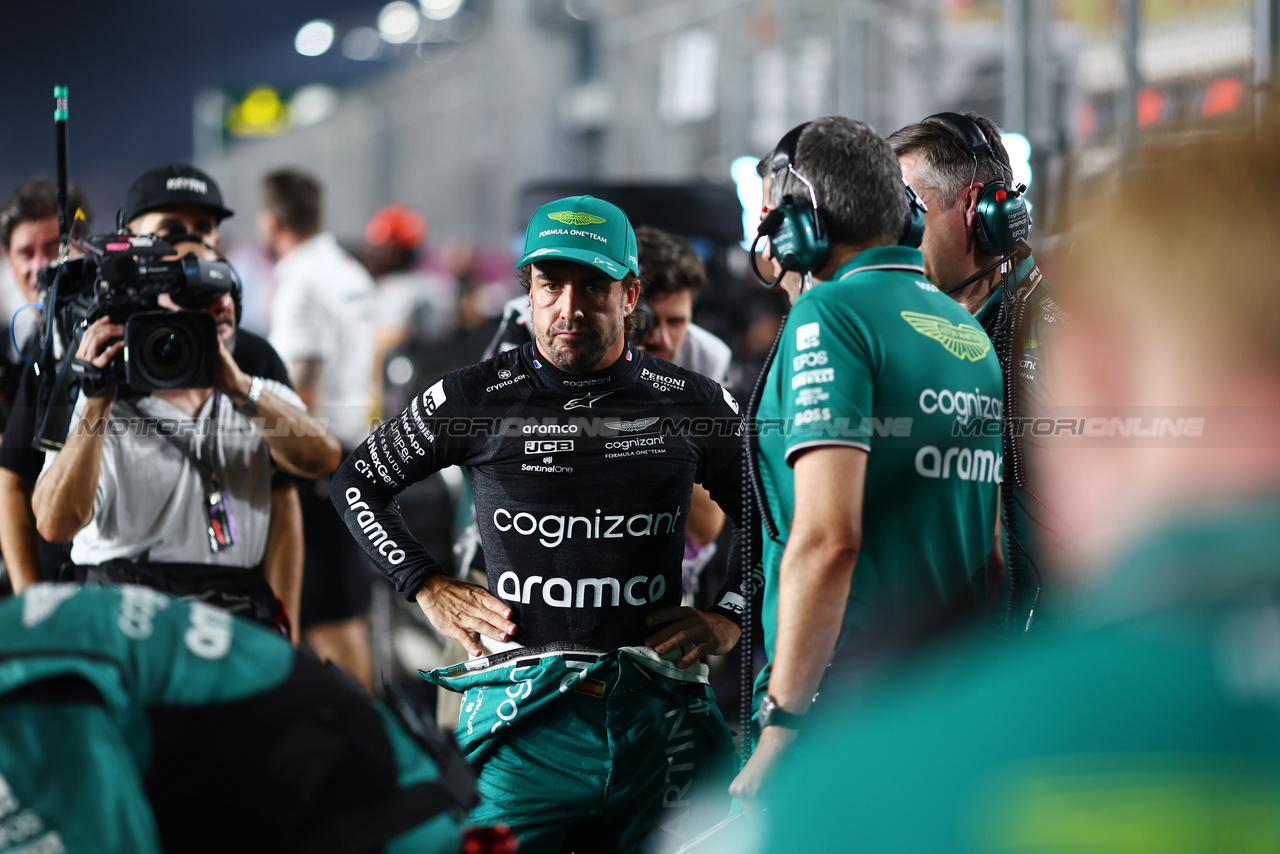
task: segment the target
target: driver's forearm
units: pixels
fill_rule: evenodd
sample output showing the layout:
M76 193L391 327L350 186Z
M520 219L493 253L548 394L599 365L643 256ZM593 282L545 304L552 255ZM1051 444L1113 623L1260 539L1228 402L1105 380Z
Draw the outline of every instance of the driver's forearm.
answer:
M8 469L0 468L0 547L15 593L20 593L26 586L41 581L40 546L31 502L33 486L27 479Z
M112 403L108 396L89 398L83 415L70 432L63 448L37 482L32 497L32 507L40 535L50 542L64 543L70 541L92 518L99 477L107 423Z

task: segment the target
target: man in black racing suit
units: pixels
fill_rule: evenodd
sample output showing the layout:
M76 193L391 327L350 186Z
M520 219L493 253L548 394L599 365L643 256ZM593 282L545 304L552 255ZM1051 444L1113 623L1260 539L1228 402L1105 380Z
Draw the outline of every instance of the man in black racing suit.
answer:
M559 200L538 209L529 225L519 270L530 299L535 342L442 378L355 450L334 477L331 497L356 539L406 598L415 599L437 630L464 643L473 659L423 675L438 685L465 693L457 737L468 758L480 766L480 802L471 821L511 824L525 851L644 850L654 830L670 845L723 814L727 797L691 812L694 783L718 773L732 756L730 735L706 683L705 654L725 654L737 643L742 605L737 577L729 577L709 613L680 606L684 527L693 482L702 483L731 517L741 518L741 425L736 402L718 383L631 347L624 330L639 296L634 233L621 209L586 195ZM490 590L450 578L410 534L393 498L401 489L448 465L464 466L474 495Z

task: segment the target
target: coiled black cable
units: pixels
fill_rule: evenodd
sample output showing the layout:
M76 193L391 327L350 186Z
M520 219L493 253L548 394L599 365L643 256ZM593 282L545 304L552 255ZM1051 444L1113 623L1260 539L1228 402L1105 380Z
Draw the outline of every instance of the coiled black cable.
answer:
M1002 439L1003 469L1001 483L1001 517L1009 544L1008 553L1009 593L1004 620L1006 628L1011 624L1014 607L1020 598L1029 556L1018 535L1014 489L1026 489L1028 484L1020 420L1021 407L1018 392L1017 374L1023 354L1023 333L1028 295L1018 293L1007 271L1002 273L1000 314L993 331L993 341L1002 373L1004 399ZM1024 243L1013 260L1011 267L1030 254ZM1037 584L1036 603L1040 596ZM1026 623L1029 629L1031 615Z
M740 736L742 748L740 763L744 766L754 749L754 735L751 719L754 682L754 651L752 633L754 595L757 587L757 567L762 559L761 522L772 540L778 541L778 530L770 512L756 462L758 448L756 418L764 386L786 328L786 316L780 318L779 329L760 369L749 400L744 421L744 451L742 459L742 504L741 583L744 602L741 639Z

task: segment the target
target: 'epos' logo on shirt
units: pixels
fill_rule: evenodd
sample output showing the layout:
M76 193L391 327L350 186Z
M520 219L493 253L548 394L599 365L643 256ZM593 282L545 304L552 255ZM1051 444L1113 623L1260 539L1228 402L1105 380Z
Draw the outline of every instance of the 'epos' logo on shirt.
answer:
M820 344L820 325L817 321L799 325L796 329L796 350L804 350L818 347Z

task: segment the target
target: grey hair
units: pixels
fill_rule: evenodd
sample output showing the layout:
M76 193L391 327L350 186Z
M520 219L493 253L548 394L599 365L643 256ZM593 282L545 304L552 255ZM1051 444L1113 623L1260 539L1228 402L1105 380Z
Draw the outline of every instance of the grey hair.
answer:
M985 185L998 181L1010 183L1010 160L1001 140L999 128L988 119L974 112L967 112L965 116L976 123L991 146L995 159L980 155L975 159L954 129L939 120L927 120L904 127L889 136L888 141L898 157L915 153L921 154L916 182L920 188L937 189L943 206L950 206L963 189L974 183Z
M810 122L797 141L792 168L811 183L831 243L857 246L881 240L896 241L906 224L907 204L900 168L890 146L865 123L839 116L825 116ZM789 168L770 172L770 207L777 207L787 195L808 200L810 192ZM772 164L776 149L763 160L765 164Z

